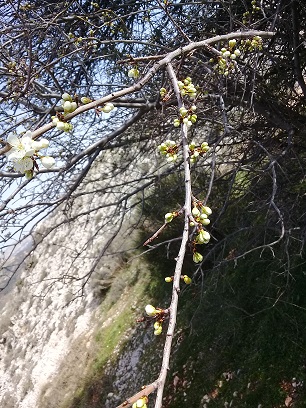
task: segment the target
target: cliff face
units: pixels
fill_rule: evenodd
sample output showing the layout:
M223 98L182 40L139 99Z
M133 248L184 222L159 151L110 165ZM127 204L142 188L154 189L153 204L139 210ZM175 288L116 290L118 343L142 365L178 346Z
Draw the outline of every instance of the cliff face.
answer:
M124 207L116 200L135 187L135 183L124 185L131 173L137 177L138 171L134 166L124 165L119 182L120 188L111 186L117 179L112 174L114 162L111 156L106 152L97 166L92 169L75 195L67 205L58 207L55 214L41 222L26 243L34 248L14 276L9 287L1 293L0 350L0 405L8 408L59 407L78 386L78 381L84 377L89 363L93 358L95 347L93 340L98 327L105 323L107 310L119 300L127 285L127 278L118 276L123 262L125 250L134 246L135 217L127 216L129 208L126 199ZM12 268L22 259L24 252L18 246L9 262ZM103 303L111 286L113 287L111 299L107 301L104 308ZM56 384L59 377L62 383L55 390L52 384ZM122 158L119 150L117 157L119 162ZM140 187L141 181L137 180L136 184Z

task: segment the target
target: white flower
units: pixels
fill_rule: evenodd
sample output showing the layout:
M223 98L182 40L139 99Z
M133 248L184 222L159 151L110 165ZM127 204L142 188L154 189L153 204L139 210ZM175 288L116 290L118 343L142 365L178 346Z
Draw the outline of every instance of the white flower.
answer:
M9 135L7 141L11 145L11 150L6 154L9 162L11 161L15 170L24 173L29 170L33 169L33 162L32 157L35 152L35 148L33 146L33 141L31 136L31 132L27 131L20 139L15 135Z
M27 131L21 138L19 138L15 135L9 135L7 141L11 146L12 148L8 154L9 155L12 150L17 151L23 154L23 156L31 157L34 154L35 150L32 145L33 144L33 140L31 136L31 132Z
M53 167L55 163L55 159L54 158L49 156L44 156L46 157L42 157L41 160L42 165L46 168L49 169Z

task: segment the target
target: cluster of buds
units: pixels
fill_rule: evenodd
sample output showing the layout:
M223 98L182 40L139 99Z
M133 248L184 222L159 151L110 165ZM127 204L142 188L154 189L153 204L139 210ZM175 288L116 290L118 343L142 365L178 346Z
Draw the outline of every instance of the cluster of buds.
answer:
M190 284L191 284L192 280L188 275L181 275L181 280L183 280L187 285ZM173 281L174 277L172 275L171 277L167 277L165 278L165 282L169 283Z
M74 101L70 94L66 93L64 93L63 95L62 93L62 98L61 103L64 110L64 114L66 114L74 112L77 108L78 107L77 102Z
M221 51L221 55L217 56L217 63L214 67L214 69L218 71L218 73L226 76L230 75L228 74L235 69L235 65L234 60L236 60L241 54L241 52L239 48L237 48L237 40L235 39L231 39L226 46L222 47L220 51ZM216 61L213 57L210 61L210 62L214 63Z
M157 308L151 305L146 305L145 310L146 313L149 317L154 318L155 322L154 323L154 335L160 335L162 332L162 323L164 319L166 312L165 310Z
M148 399L147 396L144 396L142 397L135 402L132 406L132 408L147 408Z
M194 203L194 205L192 211L192 215L197 223L201 224L205 226L209 225L210 223L208 216L212 214L212 211L210 207L202 205L201 201L197 203ZM192 222L190 222L190 226L194 226L196 225Z
M67 93L63 93L62 96L61 104L65 113L63 114L58 113L56 116L52 116L52 121L54 125L55 126L60 130L66 132L70 132L73 128L72 124L69 123L65 121L65 115L66 115L75 111L78 107L77 102L73 99L71 95Z
M7 141L11 148L6 154L8 161L12 162L14 169L19 172L25 174L26 178L31 179L33 175L34 168L38 169L36 159L39 158L43 166L48 169L52 168L54 166L55 162L54 158L49 156L45 156L38 153L38 151L47 148L49 145L49 141L44 138L38 141L32 140L32 133L28 131L20 138L14 135L9 135Z
M247 11L244 13L243 14L243 18L242 20L243 24L246 24L250 22L251 18L251 16L255 14L262 9L257 5L257 0L252 0L251 3L252 9L251 11Z
M192 80L190 77L186 77L183 81L178 81L178 85L180 92L181 96L187 96L191 99L193 99L195 98L197 94L197 90L194 85L193 86Z
M137 79L138 78L140 74L138 68L136 67L133 68L128 71L128 77L131 78Z
M194 202L192 211L192 215L197 223L198 223L197 228L197 234L193 242L193 248L194 246L193 255L193 260L196 264L202 262L203 257L200 253L196 251L196 245L207 244L210 240L210 234L202 227L211 224L208 216L212 214L212 210L208 206L204 206L201 202ZM190 226L195 226L195 222L190 222Z
M179 118L174 119L173 125L175 126L173 127L179 127L182 123L187 125L188 129L189 128L193 125L192 124L196 123L197 117L197 115L195 113L196 109L197 109L195 105L193 105L188 109L186 109L183 105L179 110Z
M193 163L195 163L198 158L203 156L209 149L208 143L206 142L204 142L198 147L197 148L194 142L191 142L189 145L190 158L190 162Z
M256 36L251 39L243 40L241 42L242 47L246 50L249 51L262 50L263 46L263 41L261 37L260 36Z
M174 141L170 140L166 140L165 142L161 143L162 144L158 146L159 152L160 150L161 155L166 156L167 161L170 162L174 162L176 161L178 157L177 154L178 150L178 146Z

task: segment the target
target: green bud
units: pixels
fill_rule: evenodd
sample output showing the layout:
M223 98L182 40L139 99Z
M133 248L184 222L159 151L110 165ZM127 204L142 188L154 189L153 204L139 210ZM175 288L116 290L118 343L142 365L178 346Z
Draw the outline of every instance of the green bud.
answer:
M56 126L58 129L63 131L64 129L65 131L65 123L61 121L58 121L56 124Z
M155 308L154 306L150 305L146 305L145 310L148 316L153 317L157 315L158 313L158 312Z
M31 180L33 177L33 170L28 170L23 174L25 174L25 178L28 180Z
M193 256L193 260L195 263L199 263L202 262L203 258L203 257L200 253L196 252L194 252Z
M182 117L186 116L186 115L188 112L186 108L185 107L181 107L179 110L180 114Z
M210 220L207 218L205 219L201 219L200 221L202 225L206 226L210 224Z
M174 218L173 213L166 213L165 216L165 221L166 223L170 223L173 219Z
M71 112L72 106L71 102L67 100L66 100L63 105L64 112L67 113Z
M87 104L93 101L89 98L87 97L83 97L82 96L81 101L83 104Z
M156 321L154 324L154 328L155 330L160 328L161 326L160 322Z
M199 217L200 216L200 212L198 208L197 207L193 207L192 211L192 215L195 217Z
M211 215L212 213L212 212L211 208L207 206L203 206L202 208L201 206L201 210L204 214L208 215Z
M229 41L229 47L232 48L235 46L237 41L235 40L237 39L233 39Z
M192 280L191 278L186 275L184 275L183 279L186 284L191 284Z
M196 242L199 244L206 244L208 243L210 239L210 235L207 231L203 230L201 230L197 236L196 238Z
M62 99L65 101L72 101L72 97L67 93L63 93L65 94L62 94Z
M156 335L156 336L161 334L162 332L162 326L159 327L159 328L154 331L154 335Z
M165 282L170 283L174 280L173 279L172 277L166 277L165 280Z

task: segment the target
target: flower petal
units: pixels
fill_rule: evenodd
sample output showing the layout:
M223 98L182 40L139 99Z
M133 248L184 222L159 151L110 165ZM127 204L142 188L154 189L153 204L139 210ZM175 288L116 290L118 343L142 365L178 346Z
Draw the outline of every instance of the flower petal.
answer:
M10 134L7 139L7 144L8 142L11 146L16 147L18 146L19 142L19 140L17 136L12 134Z

